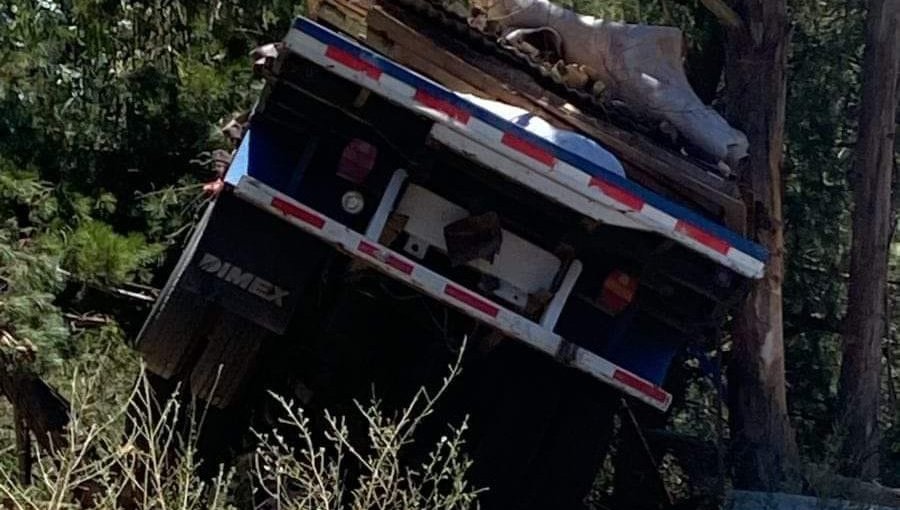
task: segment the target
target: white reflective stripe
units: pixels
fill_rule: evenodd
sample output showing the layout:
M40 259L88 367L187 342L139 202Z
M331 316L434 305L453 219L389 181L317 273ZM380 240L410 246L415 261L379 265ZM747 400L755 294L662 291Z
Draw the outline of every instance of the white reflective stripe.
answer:
M408 99L414 97L416 89L404 82L399 80L388 74L382 73L379 79L379 82L384 88L389 93L390 97L402 98L406 98Z
M734 262L735 266L740 267L748 268L751 273L751 277L756 278L762 278L765 271L765 264L762 262L730 246L727 256L728 259Z
M588 188L590 184L591 179L589 175L576 168L570 164L564 161L558 160L553 168L554 174L571 182L573 186L580 188Z
M400 280L453 307L551 356L557 356L564 341L560 336L521 316L481 296L421 265L369 239L319 212L308 207L248 176L243 176L235 189L236 196L339 248L346 253L367 263L386 274ZM642 379L632 376L651 391L642 392L616 378L616 372L623 370L607 360L581 348L573 348L574 358L565 361L571 366L592 375L602 381L664 412L671 402L671 396L660 388ZM316 227L273 206L273 198L324 219L322 228ZM404 271L389 263L391 256L413 270ZM366 251L377 250L380 256L373 256L361 250L360 246L366 246ZM448 288L456 292L449 294Z
M503 132L491 125L477 118L472 117L464 128L458 128L458 130L468 133L474 140L484 144L493 144L502 145Z
M674 231L677 223L677 219L669 214L664 212L649 204L645 204L639 213L659 227L659 231L664 232L669 232Z
M328 45L298 30L292 28L287 35L284 40L286 48L295 53L301 54L306 58L312 59L317 56L324 57Z

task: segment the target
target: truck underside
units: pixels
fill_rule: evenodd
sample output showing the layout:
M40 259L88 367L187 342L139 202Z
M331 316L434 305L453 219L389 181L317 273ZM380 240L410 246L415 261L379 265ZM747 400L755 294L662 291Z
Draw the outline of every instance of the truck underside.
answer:
M374 391L388 408L403 406L418 388L438 383L465 342L463 373L424 432L423 445L447 432L443 425L471 416L469 442L474 461L474 483L491 488L483 502L485 508L579 508L608 449L616 413L630 397L663 411L679 396L680 370L687 346L703 350L748 280L763 267L757 248L704 218L600 170L590 175L567 163L567 153L503 123L494 149L490 130L470 132L486 113L430 83L411 91L412 108L390 94L416 83L368 51L308 21L298 21L277 61L267 73L268 85L226 177L226 187L203 217L141 333L138 347L163 394L181 383L216 408L203 439L212 460L225 460L234 453L221 445L239 445L249 427L272 426L270 390L301 402L313 415L322 410L351 414L354 399L366 400ZM535 162L550 168L535 172Z

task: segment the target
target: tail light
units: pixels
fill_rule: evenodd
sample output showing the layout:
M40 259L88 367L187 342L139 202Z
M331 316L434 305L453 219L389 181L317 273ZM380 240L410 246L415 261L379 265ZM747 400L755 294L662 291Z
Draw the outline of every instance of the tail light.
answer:
M626 309L632 302L636 293L639 283L637 278L619 270L613 270L604 281L598 303L603 310L613 315L617 315Z
M340 157L337 168L337 175L355 184L361 184L367 177L374 167L378 152L377 147L367 142L360 139L352 139L344 148Z

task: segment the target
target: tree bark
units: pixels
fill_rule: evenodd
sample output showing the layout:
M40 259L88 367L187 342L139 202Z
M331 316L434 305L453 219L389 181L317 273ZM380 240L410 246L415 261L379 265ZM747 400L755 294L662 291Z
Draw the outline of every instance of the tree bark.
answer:
M853 197L851 260L847 315L844 323L843 354L839 386L838 430L843 434L841 471L844 475L872 479L878 477L880 432L878 421L880 406L882 354L882 341L885 335L885 323L889 244L891 230L891 179L894 163L898 66L900 59L900 0L870 0L866 23L866 44L862 74L862 86L858 141L851 176Z
M69 403L51 387L32 372L17 366L11 358L0 351L0 397L5 396L13 407L17 425L22 424L21 432L33 434L39 446L47 453L52 453L65 444L65 429L69 419ZM17 427L17 433L21 430Z
M18 464L19 483L24 487L30 486L32 482L32 469L33 463L31 437L25 418L18 407L13 406L13 410L15 430L16 445Z
M789 36L785 0L736 0L732 5L744 23L728 30L726 46L726 86L727 116L732 124L746 133L750 144L749 156L741 163L742 190L750 212L748 229L751 235L769 250L770 258L764 278L755 282L741 310L737 313L733 338L733 357L728 370L730 418L734 482L736 489L791 490L797 474L799 461L793 431L788 420L785 384L781 286L783 281L784 253L781 174L786 93L786 57Z

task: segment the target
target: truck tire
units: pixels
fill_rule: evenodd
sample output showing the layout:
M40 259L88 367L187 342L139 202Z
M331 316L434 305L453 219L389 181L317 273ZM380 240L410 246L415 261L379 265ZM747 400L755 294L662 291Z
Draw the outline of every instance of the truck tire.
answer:
M186 269L193 256L209 222L215 203L213 201L207 208L194 230L174 269L170 275L139 334L137 348L143 358L148 370L162 377L169 379L184 373L189 367L201 347L203 329L213 305L198 295L178 286Z
M587 375L561 367L558 382L559 398L554 415L530 470L527 483L537 488L533 499L527 508L533 510L552 508L563 510L586 510L584 499L590 492L597 474L607 453L613 435L614 417L618 409L618 398L615 392Z
M490 489L482 497L482 508L489 510L497 509L534 510L545 508L580 510L585 508L582 501L589 491L610 441L616 407L614 395L596 382L525 347L507 342L495 351L485 367L486 376L477 387L492 390L473 417L472 433L478 436L475 446L473 472L476 484Z

